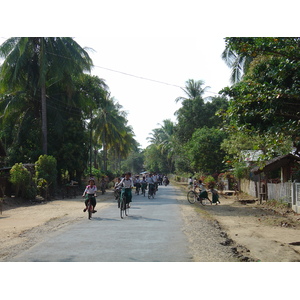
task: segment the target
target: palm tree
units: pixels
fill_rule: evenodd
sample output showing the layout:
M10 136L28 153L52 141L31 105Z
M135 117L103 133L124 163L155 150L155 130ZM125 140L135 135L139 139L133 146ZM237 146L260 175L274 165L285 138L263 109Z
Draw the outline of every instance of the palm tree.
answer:
M11 38L5 41L0 47L0 57L5 59L1 66L0 75L2 88L10 90L16 90L25 89L31 86L35 95L39 92L41 96L42 126L42 133L43 139L42 146L44 154L47 154L47 120L46 97L46 87L54 84L59 81L63 81L70 91L72 84L72 76L81 74L85 71L91 71L92 62L87 52L71 38L25 37L23 38Z
M179 101L183 101L187 99L189 99L193 100L200 97L201 98L207 89L211 87L207 86L203 88L202 89L202 85L204 85L204 81L200 80L196 81L192 79L188 79L185 84L185 88L180 88L184 91L187 96L188 97L177 97L175 100L176 104Z
M173 165L174 161L173 159L174 153L174 149L176 144L174 132L175 132L175 126L173 122L169 119L165 119L167 120L163 120L163 124L157 124L161 126L162 127L153 129L150 137L146 138L152 143L150 144L155 145L160 152L168 166L168 171L171 172L172 170Z
M109 148L110 148L117 143L121 143L126 135L126 126L127 121L124 116L122 116L113 98L111 97L109 92L106 92L105 98L103 100L93 119L92 123L92 127L95 133L95 137L101 142L103 147L104 161L104 171L107 171L107 155Z
M233 51L229 45L227 45L221 56L227 65L227 66L231 68L231 73L230 82L233 84L237 83L241 80L243 75L249 67L250 64L253 59L253 58L244 54L237 54L234 50Z

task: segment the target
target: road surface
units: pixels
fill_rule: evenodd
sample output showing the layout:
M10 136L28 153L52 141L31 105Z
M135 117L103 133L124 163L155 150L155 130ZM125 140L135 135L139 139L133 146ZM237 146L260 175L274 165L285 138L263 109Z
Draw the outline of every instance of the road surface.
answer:
M155 198L150 200L146 197L133 195L133 201L129 212L129 216L121 220L117 203L113 198L108 201L112 204L98 211L90 221L86 218L79 222L68 226L47 236L44 237L43 241L14 257L12 261L25 262L186 262L193 261L188 246L188 241L186 235L182 232L183 222L181 218L180 208L176 199L176 190L169 186L160 186Z

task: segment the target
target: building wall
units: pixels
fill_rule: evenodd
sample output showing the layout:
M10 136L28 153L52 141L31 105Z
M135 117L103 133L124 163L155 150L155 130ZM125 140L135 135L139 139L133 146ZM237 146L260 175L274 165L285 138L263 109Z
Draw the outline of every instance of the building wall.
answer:
M269 183L267 184L268 194L268 199L272 199L289 203L293 202L292 201L292 182L287 182L283 183ZM254 181L246 179L242 179L240 184L241 190L242 191L256 198L259 198L259 193L258 188L259 184Z

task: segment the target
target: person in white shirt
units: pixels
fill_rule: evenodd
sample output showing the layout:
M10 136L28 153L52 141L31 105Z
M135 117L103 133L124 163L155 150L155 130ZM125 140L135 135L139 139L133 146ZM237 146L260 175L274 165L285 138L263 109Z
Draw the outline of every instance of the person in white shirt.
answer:
M155 183L153 177L152 173L151 175L150 173L149 175L146 179L147 182L149 187L149 192L150 194L154 193L155 189Z
M136 190L136 194L139 195L139 193L141 186L141 181L139 177L140 176L136 176L136 179L134 185L135 183Z
M155 172L152 177L154 182L155 190L156 192L158 189L158 176Z
M114 190L115 200L118 200L120 196L121 190L121 186L119 186L120 182L121 182L121 178L118 178L116 184L115 182Z
M133 181L131 178L131 174L132 173L128 172L125 174L125 178L123 178L119 184L120 187L122 187L121 195L121 199L122 199L124 194L126 198L126 204L129 208L130 206L130 202L132 202L132 194L131 190L133 186L134 186Z
M85 191L84 191L82 196L85 197L87 194L88 198L85 201L86 208L83 211L85 212L87 210L87 206L89 198L90 196L91 200L91 203L93 207L93 213L98 212L95 210L96 202L96 198L95 198L97 190L94 179L90 179L89 181L89 185L86 186Z

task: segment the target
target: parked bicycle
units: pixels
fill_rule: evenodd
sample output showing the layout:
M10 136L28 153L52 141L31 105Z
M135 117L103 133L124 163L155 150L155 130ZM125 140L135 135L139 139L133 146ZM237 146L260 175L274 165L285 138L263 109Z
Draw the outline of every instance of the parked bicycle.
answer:
M199 202L203 205L207 205L212 204L212 202L208 197L208 195L206 191L202 192L201 191L198 193L192 190L187 193L187 201L188 199L189 203L194 204L194 203Z

